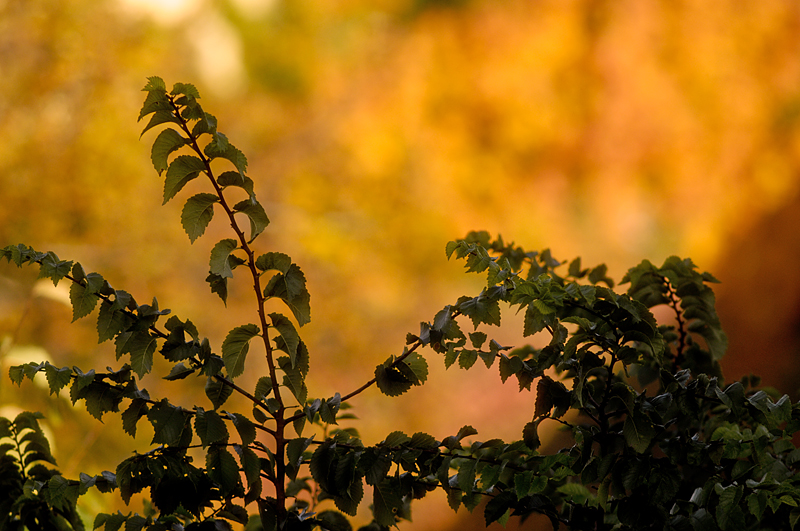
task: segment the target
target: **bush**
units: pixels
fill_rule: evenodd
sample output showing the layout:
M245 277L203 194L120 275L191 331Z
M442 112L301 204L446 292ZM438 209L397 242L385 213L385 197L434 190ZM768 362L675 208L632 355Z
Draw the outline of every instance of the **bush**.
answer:
M617 293L605 267L584 268L579 258L563 265L547 251L530 252L480 231L446 245L446 257L464 260L467 271L486 276L486 287L476 296L462 296L409 335L401 353L378 364L372 379L350 393L316 398L306 386L310 355L297 330L310 321L310 297L303 272L287 255L273 250L259 254L253 245L270 222L247 174L247 159L217 128L216 118L202 110L195 86L177 83L170 92L160 78L152 77L139 119L150 117L144 131L162 126L151 151L154 168L165 177L164 204L200 175L208 179L209 191L189 197L180 218L191 243L201 236L217 211L230 223L233 234L212 246L207 283L226 302L230 279L243 275L251 280L257 309L253 323L233 326L217 351L192 323L152 304L138 304L130 293L113 288L99 273L86 273L80 264L21 244L3 248L2 256L18 265L38 265L41 277L69 282L74 321L96 312L99 341L113 340L117 358L127 360L118 370L80 369L33 362L11 368L9 376L15 384L44 375L52 394L67 388L73 405L81 401L98 421L107 413L120 415L124 432L134 437L140 420L151 424L155 433L148 453L136 453L100 475L68 479L59 474L38 414L25 411L13 420L0 418L0 529L84 529L75 504L89 488L118 493L127 504L134 494L150 491L145 513L97 514L93 526L107 530L226 530L239 523L249 530L348 530L367 489L371 490L373 521L361 531L385 530L409 518L411 501L442 488L452 509L474 509L485 497L485 523L546 514L555 528L693 530L792 529L800 516L797 465L800 453L791 440L800 425L800 406L762 389L754 377L723 386L718 363L728 344L714 308L713 275L698 272L690 260L671 257L658 267L645 260L625 274L626 293ZM354 429L338 427L353 399L373 385L390 398L427 383L427 355L468 370L479 362L498 367L503 383L514 377L521 391L536 387L535 405L518 441L479 439L470 425L444 438L422 433L391 432L381 443L366 447ZM171 363L166 381L193 379L204 391L190 409L174 405L168 397L154 397L139 384L153 369L156 354ZM547 336L544 348L503 346L486 333L501 325L501 304L524 314L523 337ZM260 348L270 370L248 391L235 382L246 370L251 345ZM541 448L538 432L543 422L556 423L571 435L571 445L551 453ZM253 410L233 411L223 408L233 394L246 398ZM226 159L233 168L217 175L210 164L215 159ZM282 301L288 313L266 313L268 300ZM659 324L650 309L665 306L672 317ZM205 462L192 461L199 451Z

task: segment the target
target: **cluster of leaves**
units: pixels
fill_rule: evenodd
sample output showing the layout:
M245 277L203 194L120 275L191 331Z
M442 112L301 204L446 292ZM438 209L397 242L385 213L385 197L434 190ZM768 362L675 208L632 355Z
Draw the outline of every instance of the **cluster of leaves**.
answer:
M0 484L10 492L4 519L32 528L44 517L58 519L57 529L81 529L74 505L86 489L117 490L127 504L136 493L148 491L152 502L143 513L99 514L93 526L104 530L229 529L240 523L252 531L347 530L369 487L373 520L361 531L382 531L411 518L411 501L442 488L452 509L474 509L486 497L485 523L539 514L572 529L673 529L678 530L789 529L800 519L800 488L796 472L800 455L791 438L800 427L800 406L757 387L754 378L723 386L718 363L727 343L715 310L711 275L698 273L691 261L671 257L659 268L646 260L626 273L627 293L617 293L604 265L584 269L579 258L562 265L547 251L531 253L481 232L447 244L446 255L464 260L468 271L485 275L486 285L477 296L462 296L408 336L403 352L377 365L372 379L350 393L312 399L306 384L310 355L297 330L310 321L310 298L302 270L283 252L256 254L252 244L270 223L247 174L247 158L218 131L216 118L202 110L195 86L178 83L168 92L162 79L150 77L140 118L150 117L144 131L163 125L151 151L154 168L164 176L164 203L174 198L189 181L204 175L212 191L187 198L180 219L191 243L202 235L218 210L226 216L235 236L212 245L207 283L225 303L231 278L243 271L254 288L256 322L232 327L216 352L191 321L168 315L156 302L139 305L128 292L115 289L98 273L86 273L81 265L20 244L0 249L0 255L18 265L38 265L42 278L69 282L74 321L95 312L99 342L113 340L119 368L102 371L31 362L9 370L15 384L44 374L52 395L67 388L73 405L82 400L90 415L120 414L124 431L133 437L142 418L153 427L152 450L126 458L112 471L71 481L35 461L54 462L33 413L1 421L4 455ZM521 391L537 391L529 423L520 427L520 441L477 440L470 425L441 439L425 433L392 432L380 443L365 446L354 429L338 427L350 400L373 385L392 398L428 381L425 347L448 367L473 368L479 358L488 368L496 364L503 382L514 376ZM173 364L165 380L199 379L209 403L182 406L151 395L140 383L153 369L156 354ZM521 347L503 346L486 333L501 325L501 306L524 314ZM259 347L268 371L249 392L234 381L246 371L251 345ZM543 422L556 422L572 435L572 445L549 453L538 436ZM234 392L248 402L248 412L223 409ZM668 323L657 323L651 308L664 305L673 315ZM282 302L292 317L265 309L270 299ZM217 158L236 168L217 174ZM193 464L198 451L204 462Z
M79 496L96 486L101 492L108 492L114 488L114 475L106 472L93 478L82 473L79 481L66 480L55 467L56 461L51 452L50 445L38 421L44 417L40 413L21 412L13 421L0 416L0 439L4 441L0 446L0 529L12 531L20 530L49 529L58 530L85 529L75 506Z

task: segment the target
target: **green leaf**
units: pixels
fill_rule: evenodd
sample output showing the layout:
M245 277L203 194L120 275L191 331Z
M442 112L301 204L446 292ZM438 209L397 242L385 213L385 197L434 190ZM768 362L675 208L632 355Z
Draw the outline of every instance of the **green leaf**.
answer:
M352 526L345 516L338 512L333 510L325 510L315 516L316 521L320 522L322 529L330 531L352 531Z
M210 273L225 278L233 278L232 269L228 259L229 255L238 247L236 240L232 239L223 239L215 245L211 252L210 265Z
M337 424L336 419L336 415L339 409L341 402L341 395L337 392L333 397L322 403L319 411L322 422L329 424Z
M255 263L256 267L261 271L276 270L286 274L292 264L291 258L286 254L277 252L269 252L259 256Z
M255 452L246 446L234 445L234 448L239 455L242 468L248 483L248 487L252 487L256 482L260 483L260 478L261 464L260 460Z
M192 243L200 236L204 233L213 216L214 210L214 206L219 200L216 195L207 193L201 193L193 196L188 199L182 211L181 218L182 225L189 238Z
M626 419L623 426L623 434L628 445L634 449L637 453L644 453L647 449L655 434L654 427L648 418L640 411L635 415L629 415Z
M146 126L142 131L140 136L142 135L150 129L164 123L170 123L181 124L180 120L175 115L171 106L167 103L162 102L153 106L157 109Z
M217 293L222 300L224 304L226 304L228 292L227 291L227 278L214 274L209 274L205 281L209 283L212 293Z
M249 341L260 333L259 327L254 324L249 324L236 327L229 332L222 345L222 355L229 378L234 378L242 374L244 370L246 358L249 348Z
M237 213L243 213L249 218L251 231L248 243L253 241L258 235L262 233L269 224L269 219L262 205L258 202L250 199L246 199L234 205L233 210Z
M308 393L303 374L299 369L299 367L293 367L290 358L283 356L278 358L279 366L284 373L283 384L288 387L300 404L304 404L307 398Z
M459 366L463 369L468 369L472 367L477 360L478 356L477 351L465 349L461 351L458 358Z
M254 182L250 178L245 176L241 173L233 171L226 171L219 175L217 179L218 184L222 187L233 186L239 187L246 191L251 198L255 198L254 187Z
M102 287L104 282L101 276L96 273L90 273L89 275L85 275L82 280L84 284L74 282L70 287L70 298L73 308L73 322L91 313L95 307L99 299L98 293ZM73 266L73 274L80 267L80 263ZM83 272L82 268L80 268L81 277Z
M202 407L197 407L195 417L195 431L200 438L204 448L212 444L227 440L228 436L228 432L225 423L219 415L214 411L205 411Z
M45 373L49 386L50 394L58 394L60 390L70 383L72 372L69 367L57 368L49 363L45 363Z
M158 89L149 89L138 118L139 122L144 117L150 114L160 112L170 112L172 108L165 92Z
M392 356L382 364L377 366L375 372L376 384L381 392L388 396L398 396L409 390L415 383L395 367L390 366L394 360Z
M173 366L168 375L164 379L169 381L173 381L185 378L194 373L197 369L186 367L184 363L180 362Z
M77 377L74 379L70 389L70 396L73 406L80 398L81 392L94 381L95 374L95 370L93 369L84 374L78 367L73 366L73 370Z
M139 420L142 416L146 415L149 410L146 400L139 398L134 398L128 408L121 414L123 430L134 438L136 434L136 426Z
M177 150L186 144L188 140L177 132L175 129L167 128L160 133L154 142L151 151L151 158L155 169L159 175L168 168L168 158L171 153Z
M278 273L272 277L264 290L264 297L280 297L292 311L300 326L310 322L310 295L306 287L306 279L300 268L296 264L290 263L284 272ZM284 265L266 259L262 261L261 266L271 269ZM260 260L266 255L262 255L259 259ZM260 267L257 260L257 267Z
M224 447L218 446L211 446L206 455L206 466L209 477L220 486L221 493L225 496L230 495L237 487L241 487L241 481L239 473L239 468L233 456Z
M117 358L126 353L130 353L131 366L134 371L141 378L152 370L153 360L153 355L157 347L157 338L151 335L146 331L136 331L121 333L115 341L116 347Z
M457 477L457 483L459 488L463 494L467 495L471 494L475 484L476 474L476 470L477 460L466 460L460 465Z
M190 181L196 178L200 172L206 169L205 163L200 159L196 157L188 155L181 155L174 159L167 169L164 187L163 204L165 204L171 199Z
M174 96L181 95L185 95L192 99L199 99L200 97L199 91L197 89L193 84L187 83L181 83L179 82L174 84L171 93Z
M112 339L120 332L127 329L133 325L134 321L133 317L121 309L125 306L117 307L120 300L120 293L126 292L117 292L117 297L115 303L111 303L105 300L101 303L97 321L98 342L100 343Z
M285 350L289 356L291 361L292 367L296 367L298 346L300 342L299 336L294 326L289 319L282 315L277 313L269 313L272 325L279 333L284 342Z
M39 278L50 278L53 282L54 286L57 286L60 280L64 278L70 271L74 263L70 261L63 261L59 260L56 254L52 252L48 252L46 256L42 259L40 269Z
M427 380L428 372L428 364L424 357L415 352L410 354L401 363L409 368L415 380L415 385L422 385ZM408 373L403 372L408 376Z
M255 389L254 396L259 400L264 400L272 391L272 381L270 377L266 376L261 376L257 382Z
M208 376L205 386L205 391L206 395L212 403L215 409L217 409L226 402L228 398L232 395L233 391L232 387L226 385L223 381L218 379L213 376Z
M375 520L380 526L391 527L395 526L395 516L402 505L402 497L398 491L397 484L390 478L388 478L373 486L373 512Z
M255 425L246 417L238 413L227 413L227 415L232 421L240 437L242 445L246 446L252 443L256 437Z
M228 142L227 137L221 133L216 133L213 137L212 141L207 144L204 149L204 154L211 159L220 157L227 159L232 162L240 174L244 176L247 166L247 160L244 154L234 146Z
M178 445L189 417L189 412L185 411L178 407L170 405L166 398L151 406L147 414L148 419L152 423L154 430L154 436L150 444L163 444L173 446Z
M459 299L457 309L472 320L474 326L477 330L478 325L482 323L498 326L500 325L500 311L498 301L487 297L485 292L474 298L463 297Z
M166 91L166 85L162 78L155 76L147 77L148 82L142 91L151 91L165 93Z
M739 530L745 528L745 521L744 514L738 502L741 498L743 493L743 485L736 486L731 485L723 489L719 496L719 502L716 509L716 518L721 530Z

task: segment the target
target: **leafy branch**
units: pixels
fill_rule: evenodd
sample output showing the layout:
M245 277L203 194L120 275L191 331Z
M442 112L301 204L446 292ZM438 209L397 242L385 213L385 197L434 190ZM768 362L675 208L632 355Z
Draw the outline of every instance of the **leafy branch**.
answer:
M104 372L32 362L10 368L9 376L17 386L44 373L50 394L60 399L67 388L72 405L82 400L93 418L119 413L124 431L133 438L142 418L153 427L152 450L126 458L111 471L70 481L59 473L35 412L0 420L0 529L85 529L76 509L79 497L91 488L117 493L128 504L134 494L148 491L153 504L143 514L97 514L93 529L140 531L231 529L235 523L253 531L347 531L369 488L372 492L372 521L359 531L384 531L410 519L411 502L441 488L452 510L474 510L484 498L486 524L537 514L548 516L555 529L689 529L705 531L765 528L792 529L800 518L799 453L792 440L800 428L800 405L761 388L753 377L724 385L719 364L728 342L714 308L713 275L698 272L690 260L671 256L660 267L644 260L621 279L628 291L618 293L605 265L584 268L579 257L567 263L556 260L548 249L533 252L480 231L445 245L446 257L463 260L467 271L485 276L479 293L461 296L408 335L402 353L377 364L373 377L349 393L322 398L311 395L306 384L311 355L298 330L310 321L310 296L303 271L289 256L275 250L257 254L254 242L270 223L247 171L247 159L217 128L217 119L201 108L196 87L178 82L169 92L161 78L151 77L139 119L150 117L142 133L160 126L150 153L155 171L164 178L163 203L177 197L187 183L204 173L211 188L186 199L180 221L192 244L204 234L218 207L235 234L211 246L207 284L227 305L228 283L244 265L256 301L256 322L232 327L216 353L191 321L169 316L156 302L139 305L127 291L114 289L99 273L86 273L81 265L19 244L2 248L0 255L16 265L38 265L41 278L69 281L73 321L97 312L98 341L113 341L117 361L127 356L121 368ZM536 392L529 422L520 427L520 440L480 439L470 425L447 437L393 431L377 444L365 445L354 428L340 426L356 398L374 385L386 397L397 397L427 382L430 357L440 357L446 368L497 367L504 384L513 376L521 392ZM181 407L138 386L152 370L156 354L173 364L164 379L171 382L196 377L212 407ZM518 346L505 346L489 337L508 309L524 316ZM235 379L247 373L250 344L260 336L268 369L251 390ZM572 438L567 447L551 453L539 433L545 419L559 423ZM248 414L221 409L235 393L248 401ZM676 324L660 324L651 309L663 305L673 310ZM282 301L290 316L266 311L271 299ZM232 164L234 169L216 173L217 158ZM249 235L239 223L239 214L249 219ZM230 201L231 187L244 198ZM205 457L196 464L188 453Z

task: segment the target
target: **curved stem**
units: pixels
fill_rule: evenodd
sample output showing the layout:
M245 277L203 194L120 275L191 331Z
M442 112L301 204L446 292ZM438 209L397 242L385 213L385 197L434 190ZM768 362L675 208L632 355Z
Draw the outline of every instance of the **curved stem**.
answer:
M276 426L273 435L276 445L276 473L277 477L275 482L277 506L279 511L285 512L285 461L282 457L286 443L284 432L287 421L284 417L285 406L281 396L272 346L270 342L268 331L269 327L265 310L265 299L261 288L260 275L255 264L256 260L254 252L250 247L244 233L236 222L233 211L225 199L222 189L217 182L210 166L210 161L197 143L197 138L193 136L185 119L181 116L177 106L172 98L168 96L182 130L187 134L191 148L201 159L205 167L204 171L220 200L220 205L228 217L232 229L236 234L241 248L245 253L247 257L246 263L253 279L253 287L257 303L257 310L260 320L265 353L272 385L273 394L279 405L278 409L273 416L276 422ZM279 520L283 519L283 514L279 514Z

